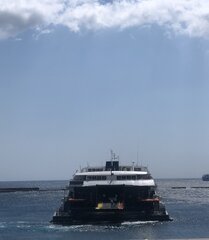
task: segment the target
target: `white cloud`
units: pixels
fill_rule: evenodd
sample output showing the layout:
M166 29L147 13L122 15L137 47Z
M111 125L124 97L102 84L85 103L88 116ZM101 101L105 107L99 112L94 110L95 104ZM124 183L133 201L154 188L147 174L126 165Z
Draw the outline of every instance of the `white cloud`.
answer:
M51 23L53 23L59 15L59 13L63 8L63 1L57 0L5 0L0 0L0 38L4 38L13 37L26 30L31 29L43 29L41 28L46 27Z
M62 25L67 27L72 31L77 32L83 29L95 30L102 29L123 29L131 27L138 27L155 24L164 27L177 34L183 34L192 37L209 37L209 0L115 0L111 1L97 0L5 0L0 0L0 39L17 36L20 33L30 29L34 29L47 32L46 28L50 26Z

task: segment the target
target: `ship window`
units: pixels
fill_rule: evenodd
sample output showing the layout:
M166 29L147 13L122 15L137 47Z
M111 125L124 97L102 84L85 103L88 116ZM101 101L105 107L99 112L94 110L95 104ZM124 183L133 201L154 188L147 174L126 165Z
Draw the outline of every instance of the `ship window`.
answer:
M87 180L91 180L91 176L87 176Z
M97 175L96 180L106 180L106 176L98 176Z
M96 181L94 180L98 181L102 180L106 180L106 176L87 176L87 180L90 181Z
M103 169L101 168L88 168L87 170L88 172L92 172L103 171Z
M145 179L143 180L148 179L152 179L151 175L150 174L146 174L144 175L127 175L117 176L117 180L135 180L138 179L136 180Z
M85 181L86 180L86 176L84 175L76 175L75 177L74 175L74 180L81 181Z
M97 176L97 180L104 180L103 177L104 176Z
M150 174L146 174L144 175L137 175L137 179L139 180L140 179L144 179L144 180L148 179L152 179L151 175Z
M117 180L136 180L137 179L137 175L124 175L120 176L117 176Z
M151 175L149 174L147 174L143 176L143 179L151 179Z

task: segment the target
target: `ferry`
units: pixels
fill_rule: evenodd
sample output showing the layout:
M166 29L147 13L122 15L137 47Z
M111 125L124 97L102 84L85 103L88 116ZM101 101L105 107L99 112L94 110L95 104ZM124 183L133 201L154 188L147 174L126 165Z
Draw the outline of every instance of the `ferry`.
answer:
M209 181L209 174L205 174L202 176L202 180L205 181Z
M146 167L140 166L134 164L130 165L119 165L119 158L111 151L111 159L106 162L105 166L93 167L86 167L75 173L67 188L68 192L63 201L59 209L55 213L51 221L54 224L66 225L101 224L120 224L127 221L167 221L171 220L165 208L164 204L160 201L160 197L156 193L156 184L150 173Z

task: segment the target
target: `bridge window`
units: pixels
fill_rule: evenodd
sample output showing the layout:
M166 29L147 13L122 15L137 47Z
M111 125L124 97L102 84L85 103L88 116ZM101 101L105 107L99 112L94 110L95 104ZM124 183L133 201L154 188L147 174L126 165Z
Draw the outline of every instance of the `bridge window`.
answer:
M87 176L87 181L95 181L106 180L106 176Z

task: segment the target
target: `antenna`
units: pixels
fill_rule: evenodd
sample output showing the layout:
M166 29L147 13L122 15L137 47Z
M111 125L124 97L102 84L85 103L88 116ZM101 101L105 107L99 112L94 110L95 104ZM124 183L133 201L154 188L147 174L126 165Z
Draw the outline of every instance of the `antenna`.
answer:
M141 153L141 165L142 167L143 157L143 150Z
M111 163L113 160L113 154L114 154L112 149L110 150L111 156Z
M135 162L133 160L132 165L132 169L134 172L134 166Z
M138 148L137 151L137 167L138 165L138 159L139 161L138 157L139 158L138 154L139 156L138 152Z
M117 154L114 153L112 149L111 149L110 153L111 151L111 162L115 160L118 160L119 158L120 157L115 155Z
M142 167L143 155L142 145L141 148L140 150L142 151L139 151L139 145L138 147L139 143L137 146L137 166L139 163Z

